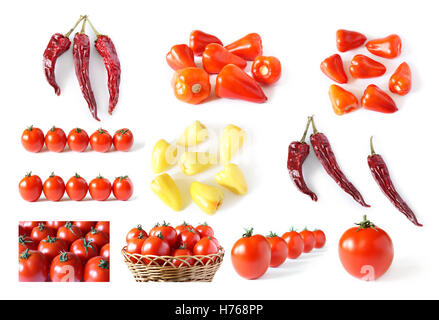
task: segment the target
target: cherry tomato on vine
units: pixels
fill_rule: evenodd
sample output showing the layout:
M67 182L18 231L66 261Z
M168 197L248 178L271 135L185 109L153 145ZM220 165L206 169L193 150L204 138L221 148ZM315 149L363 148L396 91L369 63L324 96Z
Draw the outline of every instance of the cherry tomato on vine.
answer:
M26 176L20 181L19 186L19 192L22 198L27 201L32 202L33 202L37 201L40 197L43 190L43 185L41 180L38 175L34 175L30 172L26 174Z
M62 178L56 175L52 172L48 179L44 182L43 189L44 194L47 200L54 201L59 201L63 196L65 192L65 184Z
M25 251L19 254L19 282L45 282L48 277L48 263L45 257L41 252L33 250L26 249Z
M142 226L140 224L136 227L131 229L128 233L126 237L126 239L127 243L130 239L138 238L139 234L140 235L141 233L144 238L148 237L148 236L147 232L143 230Z
M63 226L58 229L56 237L64 240L68 246L69 246L76 240L82 237L84 235L83 234L80 228L69 221Z
M96 131L90 136L90 142L91 148L95 151L104 153L109 151L111 148L113 141L112 137L111 136L108 132L107 130L101 128Z
M52 282L78 282L82 281L83 277L83 265L79 257L75 254L71 252L64 252L55 257L52 261L50 268L50 278Z
M69 248L68 247L64 240L53 237L47 236L46 238L41 241L40 242L38 246L38 251L39 251L44 254L45 258L46 256L47 261L51 261L58 255L63 252L67 252Z
M80 260L84 263L85 263L90 259L97 256L99 253L98 249L96 245L93 241L86 240L85 238L81 238L76 240L71 244L70 248L70 252L72 252L77 255Z
M117 199L122 201L126 201L130 199L133 193L133 184L131 180L128 176L120 176L122 177L117 177L114 181L112 186L113 194L116 198Z
M304 242L300 234L297 232L292 228L291 230L283 234L282 237L287 243L288 247L288 258L291 259L295 259L297 258L303 253L304 249Z
M134 140L132 132L130 129L124 128L125 129L121 129L117 130L113 137L113 144L116 150L119 151L125 151L125 152L130 150L134 142Z
M110 235L110 222L108 221L98 221L96 224L95 229L106 233L109 235Z
M21 140L23 146L26 150L30 152L37 153L41 151L44 145L44 133L39 128L35 128L31 126L24 130L24 131L22 135Z
M304 248L303 252L306 253L308 253L312 251L315 246L315 238L313 232L310 231L305 228L304 230L300 232L300 234L303 240L304 244Z
M39 223L39 225L33 228L31 234L30 233L30 238L37 243L38 243L49 236L53 236L55 235L55 231L50 228L49 228L43 223Z
M69 147L72 151L78 152L82 152L86 150L88 146L89 142L89 137L86 131L80 128L76 128L71 130L67 138L67 142Z
M101 256L96 257L92 258L85 264L84 271L84 282L110 282L109 259Z
M162 235L158 232L157 236L151 236L144 240L141 250L141 255L167 256L171 255L171 248L169 244L164 240ZM147 265L151 264L156 265L154 264L163 265L165 260L159 259L147 258L143 258L143 260Z
M315 248L319 248L317 249L324 247L324 246L326 242L326 237L325 233L321 230L315 230L313 232L315 239Z
M109 235L106 233L102 231L92 228L91 231L86 234L85 239L92 242L96 245L96 246L99 251L101 247L108 243L109 243Z
M105 258L110 259L110 244L108 243L106 244L101 248L100 253L99 255L105 257Z
M67 142L67 138L65 132L61 129L54 126L46 133L45 139L45 143L48 150L54 152L58 152L56 153L62 152L65 148Z
M104 201L108 199L111 193L112 187L112 186L109 180L99 175L99 176L92 180L89 185L89 190L91 197L95 200L100 201Z
M286 241L282 238L273 233L270 233L270 235L266 237L266 238L270 245L271 251L270 267L277 267L284 263L288 256L288 245Z
M253 76L255 80L261 83L267 84L271 84L276 82L280 79L281 73L281 65L280 61L276 57L270 56L258 56L252 63L251 71Z

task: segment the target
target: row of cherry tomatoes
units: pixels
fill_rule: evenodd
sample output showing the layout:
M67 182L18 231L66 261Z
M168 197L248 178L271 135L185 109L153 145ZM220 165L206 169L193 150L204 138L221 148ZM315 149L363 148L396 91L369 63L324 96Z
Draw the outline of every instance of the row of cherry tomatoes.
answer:
M292 229L284 234L280 237L272 232L266 237L259 234L253 235L253 228L251 228L234 244L231 254L233 267L240 276L249 279L256 279L265 274L269 267L277 267L283 264L287 258L292 259L296 259L303 253L309 253L315 248L322 248L326 242L326 237L324 232L320 230L310 231L305 229L299 233Z
M199 255L203 256L218 253L221 247L218 240L214 236L214 232L213 228L206 224L202 224L195 227L186 223L174 227L165 222L162 224L156 224L148 233L143 229L141 225L131 229L126 236L126 252L130 254L139 254L143 256L172 256L179 257L179 259L172 260L173 265L177 267L184 267L194 265L196 261L190 256ZM151 260L145 257L141 261L146 264L151 264L153 260L155 264L163 265L166 260L158 259ZM131 256L132 263L137 263L140 261ZM202 260L203 263L207 263L212 260L207 258Z
M19 221L19 282L43 282L47 281L58 282L109 282L110 236L110 225L108 221L76 221L72 222L60 221Z
M259 103L264 103L268 99L258 83L271 84L279 80L281 73L281 63L275 56L262 56L262 40L259 34L252 33L224 47L221 40L214 36L195 29L190 36L189 46L185 44L174 45L167 54L166 59L169 66L176 71L172 81L175 96L180 100L192 104L198 104L204 101L210 96L211 88L209 74L218 74L216 79L215 92L218 97L244 100ZM196 65L194 56L202 56L202 65L204 70ZM244 70L247 66L247 61L252 61L251 72L252 76L248 75Z
M24 130L21 139L22 145L27 151L37 153L41 151L45 145L48 150L54 152L64 152L66 143L71 150L77 152L84 152L90 144L92 150L103 153L110 151L113 144L116 151L129 151L134 143L133 135L130 129L118 129L112 137L107 130L101 128L97 130L89 137L86 131L80 128L75 128L71 130L67 137L63 129L54 126L44 135L41 129L31 126Z
M31 172L26 174L19 184L19 193L23 199L30 202L34 202L40 199L42 193L44 193L46 199L50 201L57 201L61 200L66 192L70 200L79 201L84 199L89 191L92 200L103 201L108 199L112 193L117 200L126 201L130 199L133 193L133 184L131 180L128 176L122 176L115 178L113 184L107 179L100 175L92 180L88 184L86 180L77 174L70 178L65 185L63 179L53 173L45 180L44 184L39 176L33 175Z

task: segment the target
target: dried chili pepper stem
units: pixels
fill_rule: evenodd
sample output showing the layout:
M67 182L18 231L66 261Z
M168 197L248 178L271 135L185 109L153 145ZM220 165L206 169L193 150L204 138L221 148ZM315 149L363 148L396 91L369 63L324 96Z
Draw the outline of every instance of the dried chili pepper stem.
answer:
M83 34L85 33L85 27L87 20L87 16L84 16L83 18L83 22L80 33Z
M88 17L86 19L88 23L97 37L101 35L95 28Z
M300 141L300 143L304 143L308 132L309 128L312 118L313 117L308 117L308 121L303 135Z
M73 32L79 24L83 19L86 19L86 16L81 15L77 22L75 24L64 36L68 38L69 38L69 37Z

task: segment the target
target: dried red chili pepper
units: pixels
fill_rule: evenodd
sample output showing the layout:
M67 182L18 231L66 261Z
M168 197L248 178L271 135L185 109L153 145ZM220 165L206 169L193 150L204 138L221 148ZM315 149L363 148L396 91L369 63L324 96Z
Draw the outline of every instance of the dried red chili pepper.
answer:
M371 136L370 141L371 155L368 156L368 164L372 174L375 180L383 192L399 211L403 213L411 222L417 226L424 226L419 223L415 215L408 205L397 192L390 177L390 175L386 164L383 159L381 155L376 154L373 146L372 138Z
M75 68L76 75L78 79L81 90L91 112L93 116L96 120L100 121L97 115L97 106L95 98L92 90L90 81L89 76L89 68L90 46L89 38L84 32L85 27L86 17L85 18L82 27L81 32L76 34L74 38L73 47L73 57Z
M311 117L311 121L313 128L313 133L310 138L310 140L316 155L319 160L328 174L333 178L342 189L353 197L355 201L356 201L365 207L371 207L364 200L362 196L352 183L351 183L340 169L328 139L324 134L317 131L314 121L313 117Z
M109 107L108 111L111 116L118 102L119 96L119 91L121 72L120 62L117 53L115 46L110 37L100 34L93 26L88 18L86 18L97 37L95 44L96 49L103 59L107 72L107 77L108 79L107 84L109 92Z
M54 89L56 95L60 96L60 89L56 82L55 75L55 67L57 59L70 48L71 42L69 37L74 30L77 26L85 17L81 16L72 29L71 29L64 35L60 33L55 33L51 38L43 54L43 66L46 78L48 82Z
M306 128L301 140L290 143L288 150L288 154L287 167L289 174L292 180L300 191L305 194L311 197L312 201L317 201L318 199L317 195L308 188L303 177L302 166L309 154L310 148L308 144L304 142L308 131L311 120L310 116L307 123Z

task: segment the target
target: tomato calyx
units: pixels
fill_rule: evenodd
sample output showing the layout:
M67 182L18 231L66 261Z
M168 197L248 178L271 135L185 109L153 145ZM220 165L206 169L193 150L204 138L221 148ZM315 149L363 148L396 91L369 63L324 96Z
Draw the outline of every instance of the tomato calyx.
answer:
M125 133L126 134L130 132L130 129L121 129L116 132L121 134L122 137Z
M25 174L25 177L31 177L32 175L32 171L28 172Z
M156 237L162 240L164 240L164 238L161 232L160 232L154 236L156 236Z
M94 234L99 234L101 231L92 227L90 231L91 234L96 235Z
M74 178L77 178L78 179L82 177L77 173L75 173Z
M50 237L50 235L46 238L48 239L44 239L41 241L52 244L55 243L56 243L57 239L58 240L60 239L55 237Z
M242 236L242 237L247 238L252 236L253 234L254 228L252 227L253 228L245 229L245 233ZM210 239L210 236L209 237Z
M179 250L183 250L187 249L187 247L186 243L183 244L178 247Z
M51 126L53 127L49 130L52 132L55 132L56 128L56 126Z
M20 256L21 259L27 260L31 255L29 252L29 248L26 248L25 251L22 252Z
M124 175L126 176L122 176L116 177L116 180L119 180L119 182L122 182L120 181L125 180L129 178L128 175Z
M96 131L100 134L103 134L107 132L105 129L101 128L100 128Z
M33 241L32 240L28 240L27 241L26 236L22 236L24 235L20 236L19 237L19 244L26 245L28 243L33 243Z
M271 230L268 236L266 237L271 238L279 237L275 232L274 234Z
M68 252L62 252L59 258L60 262L66 262L70 259L69 258Z
M99 173L97 177L95 178L98 179L104 179L104 177Z
M81 133L83 130L81 128L77 127L76 129L75 127L75 132L77 133Z
M289 230L291 232L296 232L295 228L292 226L291 227Z
M359 223L356 223L354 224L359 226L357 230L355 231L358 232L359 230L366 229L372 229L378 232L375 225L370 221L368 220L366 215L363 216L363 221Z
M87 241L84 237L83 240L83 246L87 255L88 255L88 248L91 248L96 254L96 249L91 245L92 241L93 240Z
M162 225L161 223L161 226L166 227L170 226L170 223L167 223L166 221L163 221Z
M46 228L44 224L43 223L39 223L38 226L39 231L44 231Z
M139 236L138 234L137 239L141 239L140 240L145 238L144 234L143 233L139 233Z
M102 268L103 269L109 269L109 262L103 259L100 259L99 262L98 267Z
M27 127L28 132L29 131L32 131L34 128L32 124L31 126Z
M73 229L73 223L70 221L68 222L63 226L67 229L71 231L73 235L77 236L77 235Z
M51 178L55 177L55 173L53 172L52 171L49 177Z

